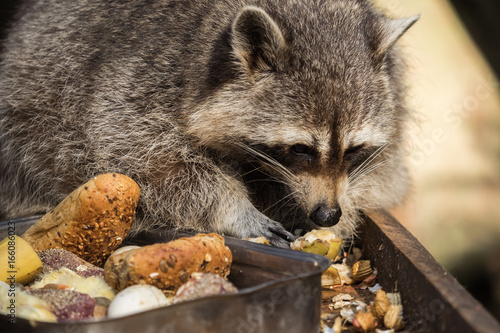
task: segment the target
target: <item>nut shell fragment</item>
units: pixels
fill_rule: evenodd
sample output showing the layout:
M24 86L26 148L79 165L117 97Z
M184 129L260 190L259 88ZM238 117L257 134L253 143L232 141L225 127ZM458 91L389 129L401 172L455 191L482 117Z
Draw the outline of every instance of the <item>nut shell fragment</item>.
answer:
M387 293L387 296L392 305L402 305L401 296L399 292L394 292L396 293Z
M355 317L353 321L353 325L363 330L364 331L371 331L375 329L376 325L376 319L372 313L368 312L358 312Z
M343 284L353 284L354 280L352 278L352 267L342 263L343 264L332 264L331 267L333 267L337 270L340 277L342 285Z
M376 294L374 302L372 305L371 309L372 313L379 319L382 320L384 317L387 311L391 305L391 303L388 298L386 292L379 288Z
M367 278L371 275L373 274L373 269L372 269L370 264L370 260L360 260L355 263L352 267L352 276L355 281L361 281Z
M400 305L392 305L388 308L387 312L384 317L384 323L385 327L396 330L402 329L404 327L403 318L402 311L403 313L403 307Z

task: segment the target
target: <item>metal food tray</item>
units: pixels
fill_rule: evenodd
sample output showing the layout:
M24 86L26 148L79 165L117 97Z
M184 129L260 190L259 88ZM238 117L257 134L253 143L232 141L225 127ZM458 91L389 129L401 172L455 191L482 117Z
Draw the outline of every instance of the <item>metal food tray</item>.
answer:
M36 321L30 321L17 317L15 324L9 323L9 316L0 315L0 332L62 332L66 333L153 332L171 333L178 332L211 332L250 333L279 332L296 333L318 332L320 323L321 289L320 279L322 271L328 267L330 262L327 258L302 252L276 248L228 237L225 237L226 244L231 250L233 257L231 272L228 279L238 287L238 293L206 297L118 318L61 323L52 323ZM0 222L0 239L4 239L8 234L8 226L15 226L15 233L20 236L28 227L36 222L39 217L31 217ZM140 234L126 243L141 245L167 241L173 238L165 230Z

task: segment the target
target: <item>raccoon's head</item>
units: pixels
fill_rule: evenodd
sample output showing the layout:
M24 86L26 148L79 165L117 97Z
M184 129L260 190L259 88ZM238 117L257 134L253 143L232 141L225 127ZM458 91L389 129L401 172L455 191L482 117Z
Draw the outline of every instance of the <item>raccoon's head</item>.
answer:
M281 222L286 226L334 227L340 236L353 234L359 209L386 207L398 203L406 190L407 180L406 170L401 162L401 132L406 113L402 102L398 68L399 62L392 45L418 18L393 20L375 12L372 8L357 1L345 1L325 4L280 3L281 8L244 7L235 18L228 34L227 52L232 60L221 67L218 60L221 82L189 118L189 131L205 146L217 152L219 156L235 162L253 197L254 204L271 218Z

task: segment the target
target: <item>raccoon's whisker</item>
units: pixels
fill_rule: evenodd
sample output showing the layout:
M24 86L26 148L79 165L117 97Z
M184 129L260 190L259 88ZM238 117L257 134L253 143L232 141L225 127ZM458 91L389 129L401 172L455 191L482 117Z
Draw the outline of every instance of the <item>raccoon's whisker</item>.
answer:
M350 174L348 178L351 180L357 178L358 174L362 173L363 171L366 167L368 165L385 150L388 145L389 144L387 144L380 147L373 153Z
M287 204L293 200L293 195L299 191L295 191L290 193L275 203L271 206L265 209L265 213L266 212L273 207L279 204L281 204L281 209L283 209L283 207L287 207ZM297 205L293 205L289 207L286 213L280 215L284 216L288 216L292 210L298 211L298 207Z
M384 185L382 184L368 184L361 182L351 183L348 189L349 192L354 192L352 191L361 192L372 190L373 190L374 187L379 187Z
M259 182L274 182L286 185L288 184L287 181L272 175L267 172L266 171L263 167L264 166L260 166L246 172L241 175L245 176L255 171L260 171L261 172L269 178L261 179L255 179L246 181L247 184Z
M251 153L265 163L281 174L289 180L291 181L295 181L295 176L285 167L280 163L268 155L264 153L254 149L251 147L247 145L240 143L238 145L245 150L250 153Z
M298 211L299 211L299 206L297 205L293 205L295 206L290 207L286 213L285 217L286 216L296 216Z
M262 167L264 166L257 166L259 167L254 167L253 169L241 174L241 176L245 176L252 173L253 172L258 171L264 168ZM267 175L264 171L263 173Z
M365 169L364 169L362 173L359 174L356 178L358 179L366 175L367 174L372 172L382 166L389 162L390 161L386 159L386 160L379 161L378 163L371 165Z
M282 212L280 215L283 216L288 217L286 218L292 217L297 215L297 212L299 208L295 205L291 205L287 210ZM294 220L296 219L292 218L290 219ZM293 227L293 223L292 226L290 227Z
M364 170L364 172L360 174L357 178L358 179L366 175L371 172L372 172L382 166L388 162L388 160L383 160L376 164L375 164Z
M260 182L272 182L287 185L287 182L281 179L277 178L274 178L270 179L257 179L246 181L244 182L247 184L255 183Z
M368 165L359 172L358 173L356 176L351 179L350 180L350 184L352 185L356 184L359 180L360 179L388 162L388 160L384 160L372 165Z
M356 194L365 192L369 191L373 191L373 188L376 187L382 186L382 184L371 184L364 187L352 188L349 190L355 190L356 192ZM352 195L355 196L357 195Z
M270 206L266 208L263 212L264 214L270 210L272 208L279 204L283 204L283 206L289 202L293 199L293 195L299 191L293 191L282 198ZM287 200L286 201L286 202L283 201Z
M275 170L287 178L293 179L294 175L287 169L274 159L263 153L253 150L254 153L256 157L258 157L262 158L263 162L270 166Z
M349 175L348 180L350 181L355 178L356 178L358 174L362 172L365 167L370 163L377 157L388 147L389 143L386 144L381 146L364 161Z

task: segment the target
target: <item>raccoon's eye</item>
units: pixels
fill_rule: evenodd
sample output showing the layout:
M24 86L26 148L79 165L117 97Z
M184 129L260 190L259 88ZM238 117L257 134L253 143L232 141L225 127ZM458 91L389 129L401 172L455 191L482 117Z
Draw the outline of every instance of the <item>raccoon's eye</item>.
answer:
M344 160L347 166L347 169L349 173L351 172L359 165L364 161L366 157L365 154L365 146L362 144L358 145L347 148L344 152Z
M375 153L379 150L379 148L365 145L366 144L360 144L362 145L354 146L349 148L344 151L344 160L348 168L348 172L352 172L354 170L359 166L364 163L366 163L369 158Z
M361 144L359 145L347 148L344 152L345 157L346 156L349 155L353 155L359 152L364 148L364 144Z
M303 144L296 144L290 147L290 152L294 154L299 156L304 155L311 155L314 149L313 148Z

